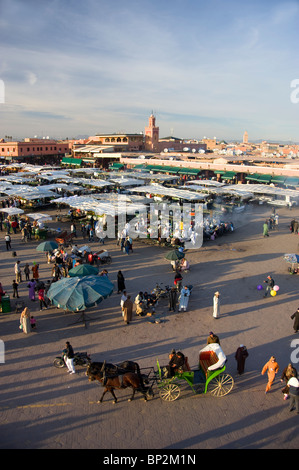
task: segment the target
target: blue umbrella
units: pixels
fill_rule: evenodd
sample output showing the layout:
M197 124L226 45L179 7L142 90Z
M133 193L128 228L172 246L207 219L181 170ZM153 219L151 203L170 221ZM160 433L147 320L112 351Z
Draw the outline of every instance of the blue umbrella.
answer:
M67 277L53 283L48 291L47 296L54 305L64 310L74 311L83 311L87 308L98 304L112 294L114 286L107 277L90 275L91 276L77 277Z

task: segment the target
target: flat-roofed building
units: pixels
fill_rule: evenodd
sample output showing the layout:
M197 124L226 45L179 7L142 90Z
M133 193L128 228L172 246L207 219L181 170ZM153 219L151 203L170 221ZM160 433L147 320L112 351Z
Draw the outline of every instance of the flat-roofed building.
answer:
M58 162L66 155L71 153L71 147L68 141L59 141L47 139L25 138L24 141L14 141L8 142L3 139L0 142L0 158L7 161L25 161L29 163L49 163Z

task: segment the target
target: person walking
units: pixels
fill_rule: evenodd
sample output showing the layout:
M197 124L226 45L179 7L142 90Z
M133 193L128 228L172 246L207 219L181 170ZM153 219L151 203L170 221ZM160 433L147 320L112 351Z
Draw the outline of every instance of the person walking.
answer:
M32 330L36 330L37 321L36 320L33 315L32 317L31 315L30 320L31 331Z
M8 252L11 248L11 238L8 232L7 232L4 238L5 240L6 245L6 249Z
M269 237L269 230L267 221L265 221L265 223L263 225L263 237L266 238L264 237Z
M34 279L30 279L32 280L28 283L27 287L29 288L29 298L31 301L35 301L35 293L36 281Z
M123 307L123 320L124 320L126 324L128 324L132 321L133 311L133 302L131 301L131 297L129 294L124 302Z
M45 292L44 288L40 288L38 292L38 297L40 304L40 310L43 310L43 306L44 306L46 310L48 308L44 297L44 292Z
M127 299L127 295L126 290L124 290L122 295L120 303L122 314L122 316L124 316L124 312L123 307L124 309L124 303Z
M18 283L22 282L21 271L20 265L20 261L18 260L15 264L14 270L15 270L16 283Z
M25 280L28 281L30 280L30 270L29 265L27 262L24 268Z
M220 294L217 290L217 292L215 292L213 299L213 317L216 319L218 319L220 315Z
M299 329L299 309L298 307L297 311L292 314L290 318L293 320L294 320L293 329L294 329L294 333L297 333Z
M279 370L279 366L274 356L271 356L270 360L265 364L262 370L261 374L264 375L267 371L268 379L268 380L265 391L265 394L269 392L272 386L275 379L275 377Z
M126 290L125 281L124 277L121 271L118 271L117 278L118 290L118 294Z
M12 283L13 293L13 298L15 298L15 297L19 298L18 289L18 284L14 279Z
M240 375L242 375L244 373L245 365L246 358L250 355L249 354L246 347L242 344L240 344L240 345L237 349L235 354L235 358L237 362L237 370L239 374Z
M176 311L177 297L177 289L174 287L172 287L169 292L169 311L171 311L175 312Z
M298 415L299 413L299 382L297 378L296 377L292 377L288 382L287 384L289 388L290 402L289 410L290 412L294 410L296 407L296 411Z
M74 361L74 352L70 342L67 341L66 344L66 348L64 352L65 354L65 359L66 365L70 374L75 374Z
M266 290L264 296L265 297L267 297L267 294L272 292L270 291L272 291L275 284L275 282L271 275L269 275L265 281L262 281L267 284Z
M33 261L33 265L31 269L32 270L33 278L33 279L38 280L39 278L39 265L34 262Z
M284 388L283 387L282 392L284 395L284 400L287 400L289 397L289 391L288 382L292 377L296 377L297 379L297 370L293 367L292 363L289 363L287 367L284 368L281 378L281 382L285 382L286 384Z
M29 330L30 320L30 312L28 307L24 307L26 308L22 311L20 318L20 329L26 334L28 334Z
M181 291L180 295L179 312L183 309L185 312L187 310L190 295L190 291L188 287L186 286L184 286Z

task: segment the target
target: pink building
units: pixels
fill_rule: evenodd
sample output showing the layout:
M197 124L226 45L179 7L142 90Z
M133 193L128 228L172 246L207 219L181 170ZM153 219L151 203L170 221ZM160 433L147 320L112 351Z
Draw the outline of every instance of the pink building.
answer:
M22 160L24 157L27 161L34 159L34 161L46 161L46 157L57 159L62 158L65 154L69 154L71 145L68 141L60 141L45 139L29 138L25 138L24 141L7 142L2 139L0 142L0 158L9 161L15 161Z

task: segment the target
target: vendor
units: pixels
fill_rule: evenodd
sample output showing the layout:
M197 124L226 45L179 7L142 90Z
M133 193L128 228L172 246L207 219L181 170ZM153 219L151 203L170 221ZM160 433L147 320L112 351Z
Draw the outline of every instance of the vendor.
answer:
M180 268L181 271L188 271L190 268L189 262L185 259L187 258L183 258L181 261Z

